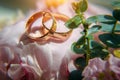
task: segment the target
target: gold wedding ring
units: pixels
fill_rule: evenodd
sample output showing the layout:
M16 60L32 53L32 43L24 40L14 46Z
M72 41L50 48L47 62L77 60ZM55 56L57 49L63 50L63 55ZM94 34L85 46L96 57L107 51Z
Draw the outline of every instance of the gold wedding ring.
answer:
M36 13L30 17L26 24L26 33L28 36L29 37L32 39L35 39L36 40L37 38L42 39L40 38L45 38L46 35L48 35L48 33L52 31L55 32L56 30L56 20L55 19L50 12L39 12L37 13ZM32 33L31 32L32 25L35 21L41 17L44 17L42 16L46 13L49 13L49 15L53 20L52 26L51 26L50 30L45 30L44 28L45 31L45 32L42 36L36 37L34 37L28 34ZM41 27L43 28L45 27ZM39 29L39 31L40 31L40 30Z
M55 31L54 33L50 33L47 35L51 37L50 40L56 42L63 42L69 38L72 32L72 29L68 30L70 31L64 32L57 32ZM64 22L65 22L69 20L69 17L66 16L62 14L53 13L52 15L54 16L56 20L60 20ZM51 16L45 16L45 14L42 16L44 16L42 20L42 23L45 28L45 29L49 30L51 30L47 28L44 23L51 18L49 17ZM53 32L53 31L52 30L52 32Z
M52 32L56 31L56 21L52 15L51 14L51 13L43 11L42 12L38 12L32 15L28 20L26 24L25 30L26 29L25 33L21 36L19 42L23 42L21 43L26 44L31 43L36 41L37 42L41 44L47 43L45 42L50 38L47 36L50 31L54 31ZM32 31L32 26L34 22L40 18L42 18L45 13L49 13L49 15L53 21L52 24L51 28L49 29L51 30L47 30L46 28L46 31L43 26L38 29L38 30L41 34L41 36L36 36L38 37L30 35ZM43 30L44 29L44 33L45 34L41 33Z
M57 24L57 22L55 21L60 20L64 22L65 22L70 19L69 18L69 17L66 16L62 14L53 13L42 11L43 12L38 12L31 16L28 20L26 24L26 30L25 32L20 39L20 41L31 42L35 42L36 40L36 42L41 44L49 41L56 42L63 42L68 39L71 34L72 30L70 30L66 32L56 32ZM35 21L39 19L40 18L42 18L42 27L41 27L37 29L42 35L38 36L34 36L30 35L32 31L32 26ZM52 19L52 26L51 24L50 29L47 27L46 28L45 22L50 21L48 20Z

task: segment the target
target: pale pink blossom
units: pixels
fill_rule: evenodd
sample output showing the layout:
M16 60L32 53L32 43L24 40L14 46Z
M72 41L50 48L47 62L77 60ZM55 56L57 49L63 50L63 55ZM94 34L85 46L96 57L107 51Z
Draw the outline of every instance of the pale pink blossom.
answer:
M120 80L120 58L115 57L112 55L111 54L109 61L111 71L113 71L114 72L116 77L117 77L118 80Z
M75 59L76 55L71 51L71 47L70 47L73 41L76 41L79 37L76 36L80 36L79 31L80 29L75 30L74 34L79 34L74 36L73 33L71 36L67 41L60 44L61 43L56 43L52 42L41 45L35 42L34 43L30 43L26 45L19 43L19 40L22 34L24 33L25 29L24 30L25 25L25 21L22 21L18 23L11 26L5 27L0 33L0 57L1 61L0 62L0 66L1 70L5 72L6 77L6 79L8 75L12 80L21 80L25 78L25 79L30 80L48 80L52 79L57 80L67 80L68 78L69 72L67 68L70 60L73 59ZM61 71L65 71L63 75L61 72ZM66 58L65 56L68 54L68 55ZM30 77L33 76L32 78ZM75 57L73 56L75 55ZM64 67L65 66L67 67ZM2 76L1 77L2 79Z
M91 59L88 64L86 68L84 70L82 74L85 78L85 80L97 80L97 76L98 77L100 73L103 73L106 67L106 61L104 61L99 58L93 58L95 59Z
M84 80L100 80L98 79L105 80L120 80L120 73L119 68L120 70L119 62L120 64L120 59L112 55L111 54L108 60L102 60L99 58L95 58L90 60L88 64L84 70L82 74L84 76Z
M118 74L120 74L120 59L116 57L115 58L112 54L109 60L110 66L110 68L111 70Z

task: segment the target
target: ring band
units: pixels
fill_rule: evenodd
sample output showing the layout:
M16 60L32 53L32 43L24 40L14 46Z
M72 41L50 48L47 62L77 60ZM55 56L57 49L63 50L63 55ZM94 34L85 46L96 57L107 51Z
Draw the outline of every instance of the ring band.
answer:
M56 21L54 17L53 17L51 13L47 12L40 12L36 13L30 17L26 24L26 34L28 34L28 36L32 39L33 39L37 40L35 39L40 38L38 39L45 37L47 34L48 36L48 34L50 31L55 32L56 30L56 25L57 27L56 22ZM51 26L50 30L45 29L47 30L43 29L46 31L45 32L42 36L39 37L34 37L29 35L31 33L31 29L32 25L37 19L41 17L45 14L48 13L49 13L50 16L53 20L52 26ZM42 28L44 28L43 26Z
M72 32L72 29L66 32L58 32L50 33L47 35L51 37L50 40L53 41L58 42L62 42L68 39ZM60 20L65 22L69 20L69 17L66 16L62 14L58 14L54 13L52 15L54 16L56 20ZM45 27L45 29L49 30L51 30L47 28L44 23L51 18L48 16L47 17L44 15L43 14L44 18L43 16L42 21L43 27ZM53 32L52 30L51 32Z
M54 17L53 17L51 13L42 11L40 12L38 12L32 15L28 20L26 24L25 30L26 29L25 33L21 36L19 42L23 41L22 42L23 44L27 44L32 42L36 42L35 41L39 43L39 44L43 44L47 42L46 41L50 38L47 36L50 31L51 30L54 32L56 29L56 21ZM36 37L31 36L30 34L32 30L32 25L37 19L42 18L45 13L49 13L49 15L52 19L53 20L52 25L50 29L50 30L44 29L43 25L40 29L38 29L40 32L43 32L43 28L44 30L44 34L42 33L42 36Z
M60 20L64 22L65 22L70 19L68 18L70 17L64 16L66 15L60 14L47 12L41 11L43 12L38 12L31 16L28 20L26 24L26 28L25 26L26 30L25 32L20 39L21 42L22 40L24 44L24 40L26 42L33 42L35 41L40 44L43 44L49 41L58 42L63 42L69 38L72 32L72 30L70 30L66 32L55 32L57 27L57 23L56 20ZM42 35L38 37L35 36L35 37L29 34L32 32L32 25L37 19L41 18L42 18L42 27L38 29L39 31ZM47 25L43 24L49 20L52 19L52 26L51 24L50 29L45 26Z

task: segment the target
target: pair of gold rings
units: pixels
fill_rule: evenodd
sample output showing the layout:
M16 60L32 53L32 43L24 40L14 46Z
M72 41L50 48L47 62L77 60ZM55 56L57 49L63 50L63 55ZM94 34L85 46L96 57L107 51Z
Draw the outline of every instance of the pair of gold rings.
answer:
M57 21L60 20L64 22L65 22L70 19L69 18L69 17L66 16L62 14L54 13L47 12L43 11L39 12L38 12L32 15L28 20L26 24L25 30L26 28L25 32L20 39L20 41L21 41L25 44L32 42L36 42L41 44L52 41L53 42L63 42L67 40L70 36L72 32L72 29L68 30L70 31L64 32L59 32L55 31L57 30ZM32 26L36 20L40 19L38 18L42 18L41 24L42 22L42 27L33 29ZM51 24L50 29L45 25L46 22L51 20L52 18L52 26ZM40 35L39 36L31 35L32 32L33 34L34 30L39 32Z

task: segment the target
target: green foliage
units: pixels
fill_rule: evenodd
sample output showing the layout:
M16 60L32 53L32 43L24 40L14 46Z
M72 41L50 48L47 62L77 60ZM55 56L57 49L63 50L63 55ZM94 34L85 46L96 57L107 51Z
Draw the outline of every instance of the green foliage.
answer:
M115 7L116 7L120 8L120 0L115 0L114 2L113 0L111 4Z
M85 57L81 57L77 58L74 62L75 66L81 71L84 69L87 64L86 61Z
M114 32L120 32L120 27L119 27L120 26L120 23L116 23L117 22L117 19L119 19L119 16L120 14L118 14L116 13L116 15L117 17L115 18L115 16L110 16L110 15L96 15L96 16L89 17L86 21L89 24L92 24L92 23L99 23L102 26L101 29L102 31L105 31L105 32L113 32L113 28L114 28ZM113 12L114 14L115 15L115 12ZM116 19L116 18L118 18Z
M120 23L117 23L116 25L115 32L120 32Z
M106 58L108 56L108 52L104 47L103 45L95 41L91 41L90 45L91 43L91 48L90 46L91 50L91 54L90 56L91 58L100 57L102 59Z
M82 13L86 11L88 7L88 3L87 0L81 0L78 2L74 2L72 5L72 6L75 11L75 12L79 14L80 13Z
M120 34L116 34L106 33L107 34L103 34L99 35L99 39L106 45L109 47L114 48L120 48Z
M86 45L76 45L76 42L72 44L72 49L75 53L80 54L86 54Z
M67 80L82 80L83 76L82 77L82 72L79 70L75 70L71 72L69 76L69 79Z
M69 20L65 23L65 26L71 29L77 28L82 22L82 20L79 15L77 15L75 16Z
M120 9L114 9L113 12L113 17L119 21L120 21Z
M107 57L108 56L108 52L103 45L97 42L92 40L91 42L90 40L90 58L92 58L99 57L103 59ZM72 50L78 54L87 54L87 44L81 45L75 45L78 43L74 43L72 46Z
M102 26L101 30L105 32L112 32L112 31L114 24L107 24L101 23L100 25ZM120 24L118 22L116 25L115 32L120 32Z
M99 31L102 27L99 25L94 25L88 30L88 34L93 34Z
M81 74L83 70L80 70L85 68L85 67L88 63L89 59L95 58L96 57L100 57L101 59L105 59L109 54L109 48L115 48L113 49L120 48L120 23L120 1L118 1L119 3L115 2L113 4L117 6L119 6L119 8L113 10L113 11L112 15L98 15L92 16L86 19L85 20L84 13L87 10L88 6L87 0L81 0L78 2L74 2L72 6L76 13L76 16L75 16L68 21L67 21L65 25L69 28L72 29L78 28L79 25L82 25L84 29L82 30L84 31L80 32L82 36L75 42L74 41L71 47L71 48L75 53L79 54L83 54L84 56L85 57L78 58L74 61L74 65L78 68L79 68L79 79L78 77L74 75L74 74L78 73L76 71L71 73L70 80L81 80L82 78ZM98 42L94 40L96 38L93 38L96 33L101 31L103 34L98 35L98 37L100 41ZM118 57L120 57L120 52L119 50L115 50L117 51L114 51L114 55Z
M95 15L97 16L92 16L87 19L86 22L89 24L100 22L100 23L113 24L116 22L116 19L113 17L109 15Z
M85 48L86 48L84 44L85 44L85 36L82 36L78 41L73 43L71 47L72 47L72 50L78 54L85 54L86 52Z
M77 42L76 45L80 45L85 44L85 36L81 36L83 37L80 37L80 40L79 38Z
M87 0L81 0L78 5L78 8L80 12L85 12L87 10L88 6Z

